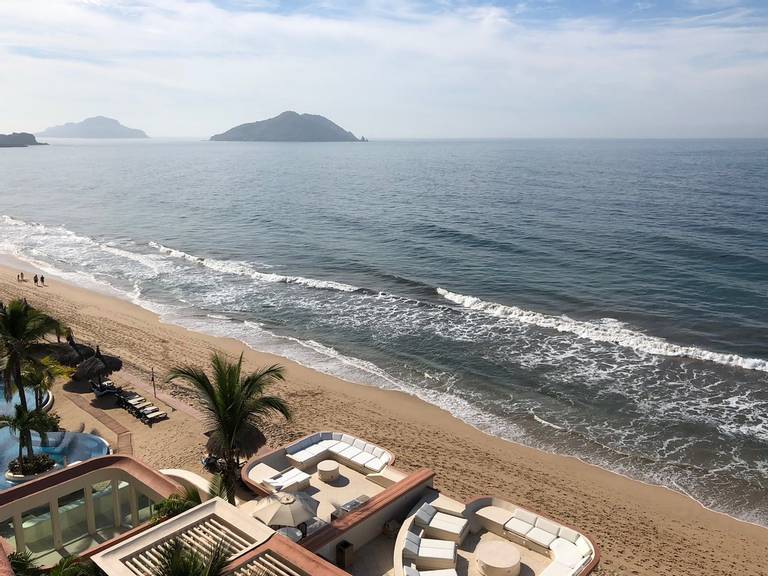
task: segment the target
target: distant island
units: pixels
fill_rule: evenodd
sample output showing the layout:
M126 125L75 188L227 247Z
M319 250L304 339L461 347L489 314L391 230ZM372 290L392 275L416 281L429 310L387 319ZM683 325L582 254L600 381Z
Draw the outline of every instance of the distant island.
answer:
M230 129L223 133L212 136L209 140L216 141L259 141L282 142L349 142L368 141L364 138L358 139L353 133L345 130L330 120L320 115L302 114L291 111L286 111L275 117L266 120L243 124Z
M0 134L0 147L24 147L38 145L47 145L47 143L38 142L33 134L22 132L20 133L4 134Z
M50 127L37 135L48 137L73 138L148 138L147 134L143 130L129 128L124 126L118 121L114 119L102 116L96 116L84 120L80 122L70 123L58 126Z

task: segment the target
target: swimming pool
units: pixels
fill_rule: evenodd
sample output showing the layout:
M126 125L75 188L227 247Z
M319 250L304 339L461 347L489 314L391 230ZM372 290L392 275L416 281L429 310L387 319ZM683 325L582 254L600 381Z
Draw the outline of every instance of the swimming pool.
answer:
M56 432L47 434L47 446L40 446L40 440L38 434L33 434L33 450L35 454L46 453L56 462L58 468L74 462L87 460L96 457L105 455L109 453L109 444L103 439L92 434L72 432ZM0 491L11 487L15 485L5 479L4 474L8 467L9 462L18 456L18 441L15 435L7 428L1 428L0 433Z
M19 396L18 391L14 393L13 397L11 401L5 401L4 396L4 382L0 378L0 415L12 415L15 409L15 405L19 403ZM35 402L34 391L26 388L25 392L25 396L27 400L27 404L30 410L35 407ZM43 404L45 405L47 402L48 393L47 392Z

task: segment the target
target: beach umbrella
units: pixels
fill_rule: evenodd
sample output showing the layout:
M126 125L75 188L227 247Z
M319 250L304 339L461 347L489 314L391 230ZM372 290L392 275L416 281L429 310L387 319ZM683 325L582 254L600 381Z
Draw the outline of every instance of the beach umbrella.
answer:
M118 357L99 354L90 357L79 364L73 376L73 380L82 381L95 379L100 383L103 378L114 372L119 371L122 367L122 362Z
M63 342L61 343L48 343L35 345L32 352L37 357L51 356L57 363L67 366L75 367L85 359L94 356L95 352L94 349L86 345L77 343L72 344Z
M262 507L254 512L253 516L269 526L291 526L295 527L316 517L319 502L305 493L292 494L283 492L279 492L266 498Z

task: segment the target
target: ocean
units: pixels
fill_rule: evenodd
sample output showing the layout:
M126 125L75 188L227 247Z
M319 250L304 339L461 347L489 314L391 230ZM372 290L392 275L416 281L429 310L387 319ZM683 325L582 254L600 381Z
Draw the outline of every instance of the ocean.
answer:
M485 432L542 449L573 456L620 473L687 493L708 507L768 526L768 140L589 140L389 141L362 143L237 143L172 140L124 141L51 140L51 146L0 150L0 251L35 263L85 287L108 288L178 324L215 335L235 336L256 349L273 352L354 382L409 392L444 408Z

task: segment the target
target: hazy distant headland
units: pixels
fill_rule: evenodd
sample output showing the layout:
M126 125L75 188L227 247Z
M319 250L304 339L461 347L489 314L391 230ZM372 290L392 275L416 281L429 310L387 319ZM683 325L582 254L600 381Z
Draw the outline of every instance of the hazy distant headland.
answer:
M292 142L351 142L366 141L365 138L358 139L353 133L346 130L323 116L286 111L275 117L266 120L243 124L230 129L223 133L212 136L209 140L216 141L251 141Z
M33 134L22 132L20 133L4 134L0 134L0 147L24 147L38 145L47 145L47 143L38 142Z
M102 116L96 116L84 120L80 122L71 122L63 125L50 127L37 135L48 137L75 138L148 138L147 134L142 130L125 127L118 121L114 119Z

